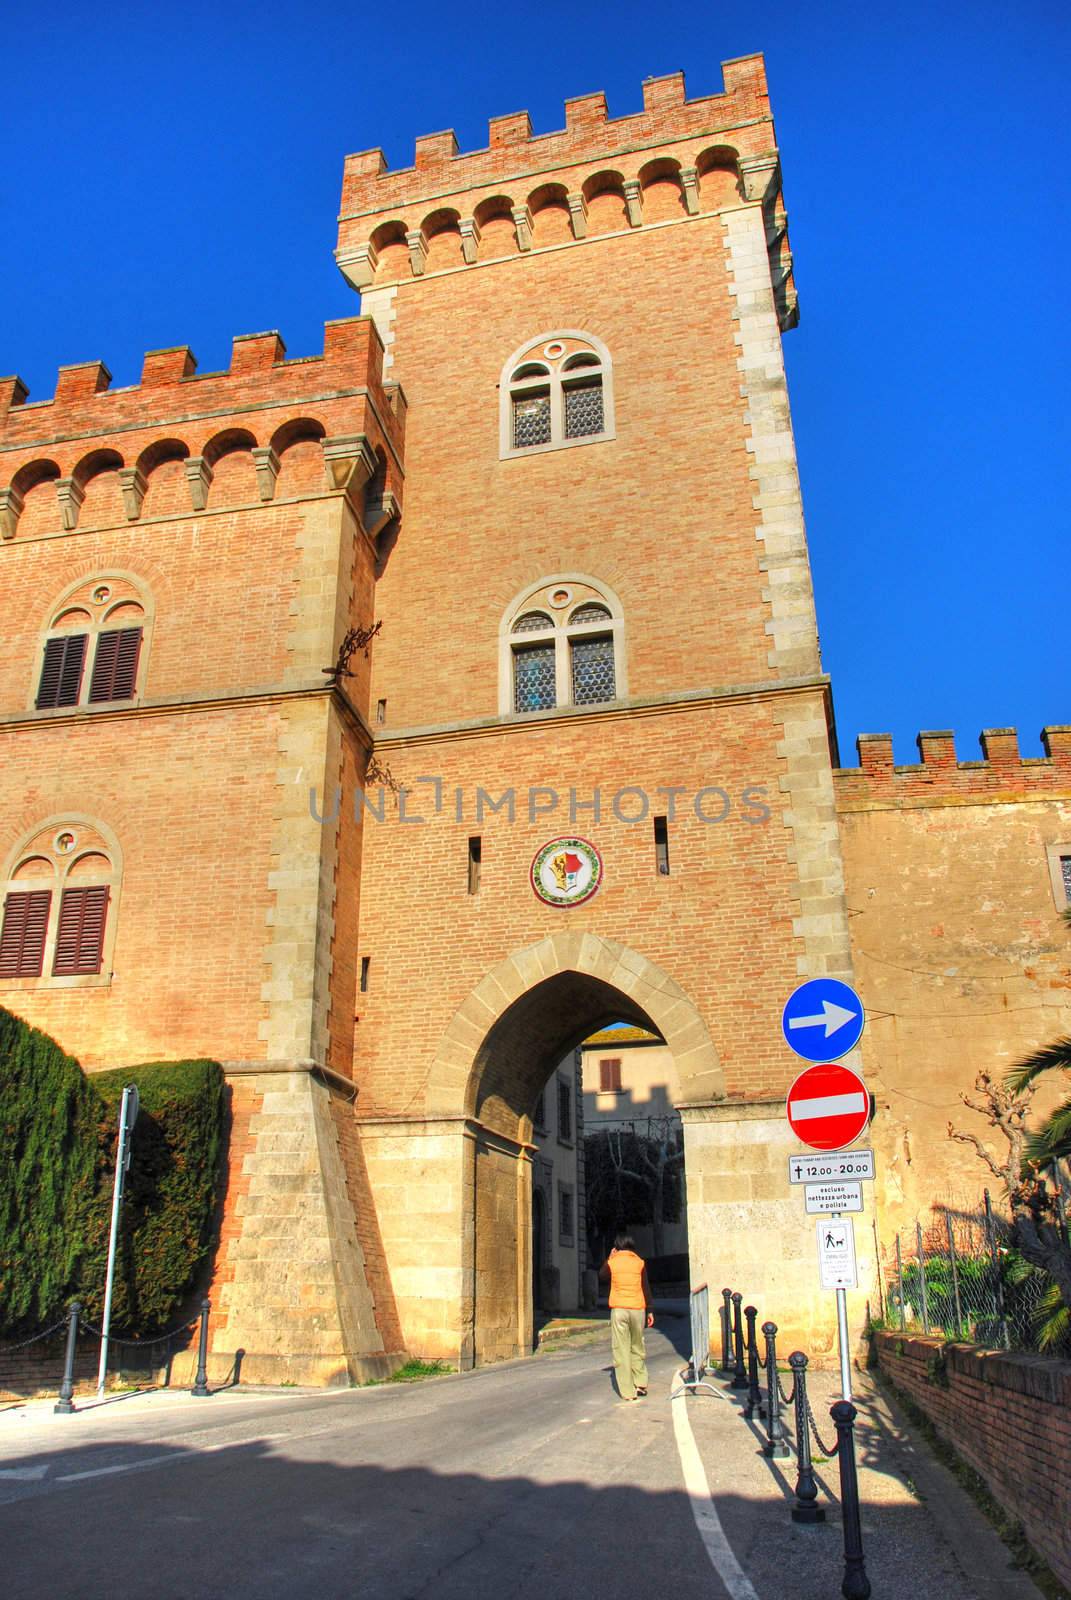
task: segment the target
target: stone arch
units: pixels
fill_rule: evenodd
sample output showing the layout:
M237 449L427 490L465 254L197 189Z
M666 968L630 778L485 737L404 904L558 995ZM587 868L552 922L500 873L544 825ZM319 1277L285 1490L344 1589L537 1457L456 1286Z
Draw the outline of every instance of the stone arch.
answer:
M514 1086L504 1084L490 1057L510 1026L523 1027L532 1008L552 1000L563 1016L579 996L583 1013L546 1040L546 1055L568 1050L603 1023L618 1017L655 1030L672 1050L679 1077L681 1104L708 1102L725 1097L724 1072L705 1023L693 1002L668 974L644 956L602 935L562 930L527 948L515 951L484 977L460 1006L444 1032L430 1072L427 1115L492 1115L501 1132L517 1137L529 1112L518 1103L528 1087L524 1071Z
M426 272L445 270L463 265L459 212L455 208L443 207L428 214L420 225L427 246Z
M409 276L411 272L408 247L406 242L407 224L403 219L392 219L376 226L368 241L376 259L375 277L380 280L393 280Z
M582 192L587 208L587 225L589 234L595 235L612 232L622 231L628 227L623 173L612 169L605 169L587 177L582 186Z
M572 242L573 236L566 186L560 183L547 182L538 187L529 194L527 203L533 219L533 242L537 247Z
M715 210L724 205L739 203L742 194L737 150L730 146L712 146L702 151L697 157L695 162L699 183L700 205L703 211Z
M499 194L482 199L474 208L474 219L480 234L477 256L478 260L495 259L515 255L518 250L516 228L513 216L514 202L510 196Z
M643 196L643 222L651 222L678 219L686 213L681 176L681 163L673 158L663 157L649 161L641 167L638 176Z

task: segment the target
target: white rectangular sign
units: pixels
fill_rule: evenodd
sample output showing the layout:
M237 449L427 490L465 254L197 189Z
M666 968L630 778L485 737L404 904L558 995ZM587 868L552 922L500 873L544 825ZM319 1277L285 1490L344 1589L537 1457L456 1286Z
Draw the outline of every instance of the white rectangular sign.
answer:
M821 1287L825 1289L854 1289L858 1287L853 1226L850 1218L835 1220L820 1220L816 1225Z
M808 1184L805 1188L805 1206L807 1214L851 1213L863 1211L862 1185L858 1180L815 1184Z
M789 1160L789 1175L791 1184L809 1184L853 1180L873 1180L875 1175L874 1154L871 1149L851 1149L843 1151L791 1156Z

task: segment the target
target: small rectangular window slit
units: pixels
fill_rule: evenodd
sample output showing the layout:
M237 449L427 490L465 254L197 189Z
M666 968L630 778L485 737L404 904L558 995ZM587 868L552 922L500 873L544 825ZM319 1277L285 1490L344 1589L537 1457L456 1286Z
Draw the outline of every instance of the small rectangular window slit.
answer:
M381 724L386 722L387 699L382 698L377 701L376 721Z
M482 836L471 836L468 841L468 894L473 895L478 893L480 888L482 853Z
M659 875L668 876L670 872L668 840L668 824L666 816L656 816L653 820L656 866L656 870Z
M369 988L370 957L366 956L361 958L360 967L360 992L367 993Z

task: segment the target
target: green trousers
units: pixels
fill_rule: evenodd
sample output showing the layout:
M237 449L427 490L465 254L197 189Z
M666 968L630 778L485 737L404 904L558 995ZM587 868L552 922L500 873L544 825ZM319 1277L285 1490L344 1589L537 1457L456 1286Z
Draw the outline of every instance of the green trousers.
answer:
M646 1311L620 1308L613 1308L610 1315L613 1359L619 1392L624 1399L634 1399L637 1388L647 1388L648 1379L645 1355L644 1331Z

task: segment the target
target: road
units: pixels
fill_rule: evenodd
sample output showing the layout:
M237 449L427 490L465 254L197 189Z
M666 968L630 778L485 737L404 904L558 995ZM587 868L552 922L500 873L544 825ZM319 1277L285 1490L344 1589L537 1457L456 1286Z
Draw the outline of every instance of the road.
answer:
M202 1400L167 1392L91 1405L68 1418L31 1405L0 1414L0 1546L5 1600L226 1597L230 1600L327 1600L353 1595L363 1600L575 1600L632 1600L644 1590L682 1600L830 1600L839 1593L841 1537L834 1510L824 1527L795 1527L786 1513L789 1483L760 1456L757 1439L726 1399L669 1399L680 1360L665 1332L650 1333L651 1396L646 1402L621 1403L611 1389L606 1338L524 1362L415 1384L342 1391L233 1390ZM886 1464L865 1465L863 1483L875 1595L968 1600L1024 1600L1033 1586L986 1588L968 1574L903 1473ZM665 1328L681 1344L684 1328L667 1320Z

